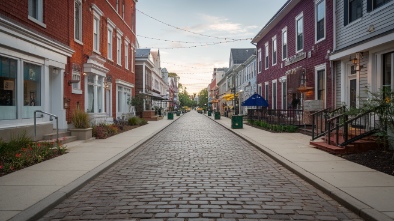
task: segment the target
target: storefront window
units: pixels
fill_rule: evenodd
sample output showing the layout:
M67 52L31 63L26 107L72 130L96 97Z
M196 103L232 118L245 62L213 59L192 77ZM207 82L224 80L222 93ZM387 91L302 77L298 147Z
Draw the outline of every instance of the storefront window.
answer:
M24 104L22 114L22 118L34 118L34 110L41 110L41 75L42 71L40 66L28 63L24 63L23 68L23 94Z
M4 57L0 56L0 120L11 120L17 118L17 104L16 106L17 100L16 98L17 94L17 60L11 59Z

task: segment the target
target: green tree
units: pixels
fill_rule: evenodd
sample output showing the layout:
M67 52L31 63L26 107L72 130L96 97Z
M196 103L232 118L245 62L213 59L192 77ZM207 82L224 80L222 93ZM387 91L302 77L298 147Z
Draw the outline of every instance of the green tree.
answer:
M205 88L201 90L198 94L198 106L203 107L205 111L208 106L208 92L207 88Z

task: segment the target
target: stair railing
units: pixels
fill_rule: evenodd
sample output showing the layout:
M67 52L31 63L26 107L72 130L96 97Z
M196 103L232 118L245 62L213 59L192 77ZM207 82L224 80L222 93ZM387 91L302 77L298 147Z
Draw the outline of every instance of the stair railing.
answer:
M314 140L327 134L328 130L327 131L328 124L328 120L330 117L334 117L342 114L345 112L346 108L345 106L341 106L341 107L335 109L331 111L330 112L330 108L327 108L311 114L312 118L312 140Z
M383 107L377 107L371 110L360 114L349 120L345 119L343 126L343 135L344 141L337 146L345 146L355 141L371 135L375 133L380 130L384 129L385 127L380 120L378 115L375 113L378 109Z
M57 143L58 145L59 141L59 134L58 121L58 117L56 115L49 113L39 110L35 110L37 111L34 111L34 140L37 141L36 136L36 114L37 112L51 116L50 117L50 121L54 120L53 119L52 117L54 117L56 120L56 129L57 133L56 131L57 139L56 137Z

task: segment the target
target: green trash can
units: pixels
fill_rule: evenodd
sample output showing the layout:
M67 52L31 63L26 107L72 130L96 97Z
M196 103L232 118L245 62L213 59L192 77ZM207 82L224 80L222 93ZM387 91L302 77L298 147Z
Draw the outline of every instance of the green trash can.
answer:
M208 111L208 116L212 116L212 112L210 111Z
M176 116L180 116L180 111L177 111L176 114Z
M220 119L220 112L215 112L215 118L213 119L217 120Z
M167 116L168 120L173 120L174 118L173 112L168 112Z
M243 127L243 116L235 115L232 116L232 122L231 120L232 124L231 125L232 129L242 129Z

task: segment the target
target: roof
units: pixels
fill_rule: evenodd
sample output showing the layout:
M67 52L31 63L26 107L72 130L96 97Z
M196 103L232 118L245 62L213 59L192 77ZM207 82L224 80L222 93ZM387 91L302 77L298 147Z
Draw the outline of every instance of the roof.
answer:
M136 49L136 58L148 58L150 54L150 50L152 49Z
M245 62L248 58L256 53L256 48L232 48L231 50L231 54L233 62L233 64L241 64Z

